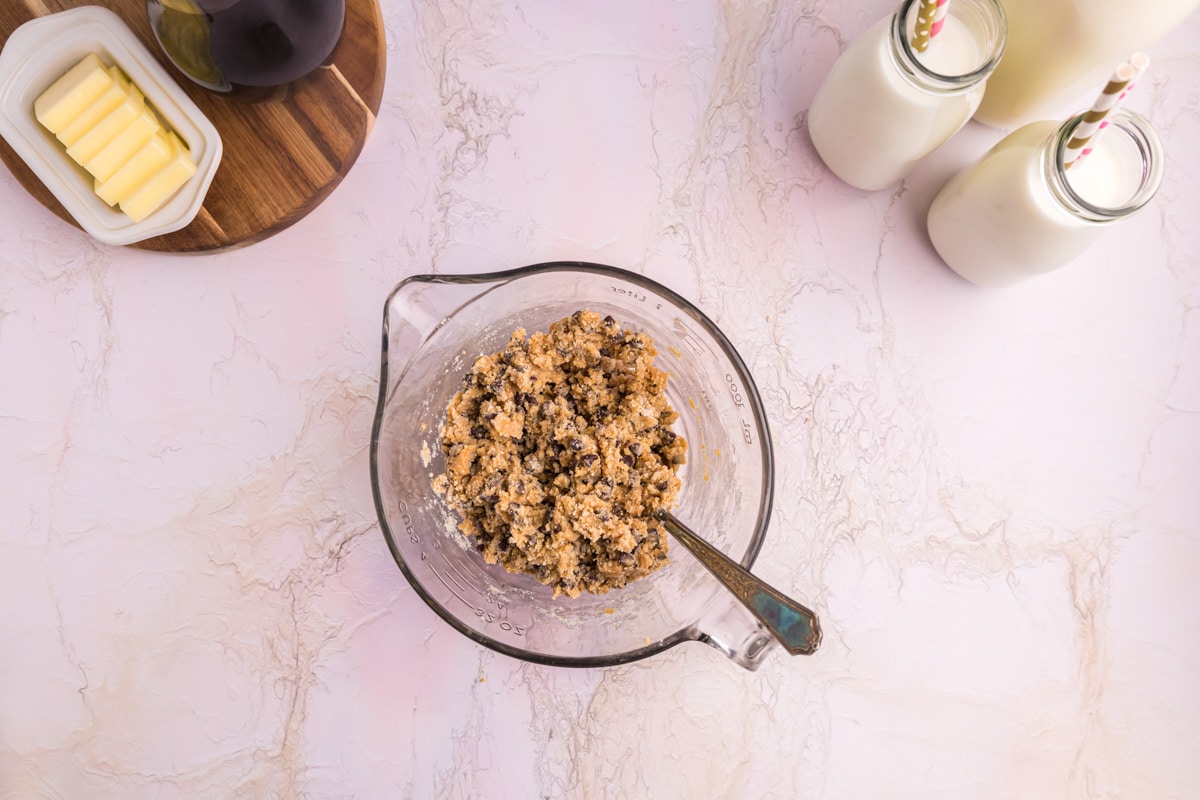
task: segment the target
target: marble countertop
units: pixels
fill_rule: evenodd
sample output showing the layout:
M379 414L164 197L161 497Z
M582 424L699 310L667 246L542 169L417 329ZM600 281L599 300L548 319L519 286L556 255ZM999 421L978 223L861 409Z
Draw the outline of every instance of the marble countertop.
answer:
M617 2L605 4L383 2L389 61L383 109L359 162L326 203L290 229L242 251L183 258L99 245L43 208L0 169L0 798L1187 798L1200 786L1200 628L1189 615L1200 597L1200 89L1200 14L1148 50L1154 66L1128 105L1153 121L1168 152L1165 182L1151 205L1066 269L1008 290L979 290L946 269L928 244L923 218L939 186L1003 135L973 122L893 191L854 191L828 173L809 144L804 112L838 51L891 4ZM826 641L811 658L772 653L757 672L744 671L705 644L686 643L646 661L597 671L527 665L474 644L434 616L395 567L376 520L367 465L383 298L400 279L418 273L482 272L559 258L621 265L665 283L705 310L728 333L756 376L774 434L778 479L772 528L754 571L820 613Z

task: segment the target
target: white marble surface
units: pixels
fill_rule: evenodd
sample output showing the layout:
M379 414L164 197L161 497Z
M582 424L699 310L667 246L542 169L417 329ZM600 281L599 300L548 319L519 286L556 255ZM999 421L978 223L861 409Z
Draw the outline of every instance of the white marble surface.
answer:
M383 110L359 164L324 206L289 230L241 252L178 258L98 245L42 208L0 169L0 798L1191 798L1200 786L1200 589L1200 92L1200 15L1149 50L1155 64L1129 104L1156 124L1169 152L1165 185L1151 206L1071 267L1008 291L977 290L941 266L923 232L924 213L939 185L1001 135L973 123L893 192L853 191L827 173L807 141L803 112L840 47L890 8L887 2L817 3L414 3L384 0L389 63ZM771 415L780 477L772 529L755 571L819 611L827 638L815 657L773 656L754 674L698 643L620 669L571 671L527 665L478 647L442 623L405 582L384 545L370 495L367 449L377 381L379 324L385 293L411 273L482 271L563 257L623 265L666 283L713 315L748 359Z

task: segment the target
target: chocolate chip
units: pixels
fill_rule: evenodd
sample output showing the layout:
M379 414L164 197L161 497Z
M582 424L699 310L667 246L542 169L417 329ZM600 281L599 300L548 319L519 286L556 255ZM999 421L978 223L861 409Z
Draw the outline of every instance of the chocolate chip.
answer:
M471 428L470 433L473 438L478 439L483 439L487 438L488 431L483 425L476 425Z
M576 452L581 451L584 447L584 443L581 439L577 438L573 438L570 442L570 448Z
M585 467L590 467L596 463L600 458L598 454L592 453L588 453L581 456L580 460Z
M621 457L621 461L625 464L630 467L634 467L636 464L636 459L634 456L627 454L623 454Z

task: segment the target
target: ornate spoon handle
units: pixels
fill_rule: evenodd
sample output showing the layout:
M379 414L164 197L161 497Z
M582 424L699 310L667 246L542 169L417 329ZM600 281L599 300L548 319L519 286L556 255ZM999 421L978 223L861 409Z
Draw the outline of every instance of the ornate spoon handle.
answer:
M819 646L822 636L818 619L811 610L784 595L759 579L715 548L670 514L660 512L659 517L669 533L681 543L770 630L790 654L812 654Z

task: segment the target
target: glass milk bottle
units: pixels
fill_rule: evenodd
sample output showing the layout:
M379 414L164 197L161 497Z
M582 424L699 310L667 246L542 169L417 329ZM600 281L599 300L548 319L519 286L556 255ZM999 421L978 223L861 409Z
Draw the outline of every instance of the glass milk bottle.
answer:
M1160 141L1148 122L1132 112L1115 111L1106 130L1088 143L1095 149L1066 168L1064 150L1083 114L1062 123L1053 120L1030 123L1009 134L984 155L980 161L957 174L940 191L928 212L928 231L934 247L948 266L970 281L988 287L1006 286L1065 266L1092 245L1106 229L1139 211L1154 195L1162 179L1163 157Z
M829 168L842 180L862 190L884 189L904 177L916 163L950 138L974 113L983 95L984 83L1000 59L1006 41L1006 23L998 0L951 0L943 26L923 52L917 52L912 44L920 0L904 0L892 16L880 20L847 48L835 62L808 111L808 127L815 149Z
M1144 50L1171 31L1200 5L1200 0L1150 0L1132 3L1127 0L1002 0L1008 23L1008 40L1005 57L988 81L983 100L974 117L979 122L1001 128L1012 128L1033 120L1061 117L1092 87L1102 82L1114 64L1134 51Z

